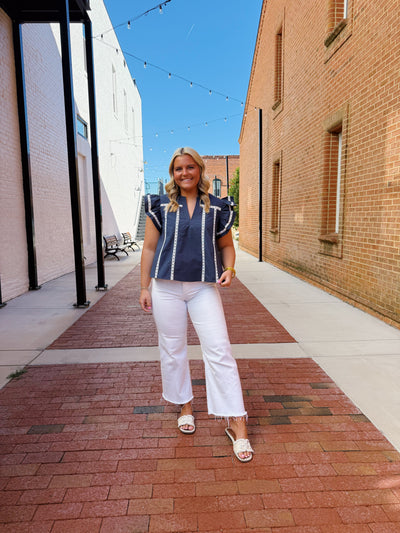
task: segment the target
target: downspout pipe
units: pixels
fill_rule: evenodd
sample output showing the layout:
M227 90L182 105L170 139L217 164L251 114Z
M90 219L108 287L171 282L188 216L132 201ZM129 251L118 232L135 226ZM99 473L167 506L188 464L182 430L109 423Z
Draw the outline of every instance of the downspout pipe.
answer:
M259 121L259 262L262 262L263 246L262 247L263 234L262 232L263 228L262 221L263 223L262 212L263 191L262 182L263 176L262 172L263 164L263 154L262 150L263 146L262 141L263 143L262 136L262 109L260 108L258 109Z

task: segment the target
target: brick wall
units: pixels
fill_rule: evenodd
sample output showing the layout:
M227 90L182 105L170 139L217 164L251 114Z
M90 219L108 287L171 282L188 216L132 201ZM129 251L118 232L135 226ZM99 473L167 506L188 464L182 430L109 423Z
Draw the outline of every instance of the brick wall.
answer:
M17 109L14 58L11 52L13 48L11 21L0 8L0 44L1 56L0 95L0 200L1 204L0 215L0 275L3 300L7 300L7 296L18 294L25 291L29 285L27 266L27 253L25 233L24 204L23 200L18 115Z
M263 126L263 258L322 286L388 320L400 324L400 285L398 281L400 266L400 226L399 207L400 193L399 124L400 14L394 0L383 0L378 4L349 0L347 20L337 20L333 26L331 13L335 0L305 0L300 3L279 0L270 0L263 5L240 140L240 207L240 246L254 255L258 255L258 108L262 108ZM323 217L327 212L327 198L335 192L335 184L329 184L328 169L332 169L332 148L337 140L328 137L340 133L342 138L339 188L337 194L336 220L324 225ZM271 231L273 179L274 163L279 158L281 167L280 216L279 233ZM282 100L276 103L276 35L282 30Z
M209 192L213 195L213 181L215 178L221 180L221 197L224 197L228 195L227 188L227 159L228 161L228 171L229 181L233 178L235 171L239 166L239 155L213 155L215 156L206 155L202 157L206 166L206 175L209 177L211 184Z

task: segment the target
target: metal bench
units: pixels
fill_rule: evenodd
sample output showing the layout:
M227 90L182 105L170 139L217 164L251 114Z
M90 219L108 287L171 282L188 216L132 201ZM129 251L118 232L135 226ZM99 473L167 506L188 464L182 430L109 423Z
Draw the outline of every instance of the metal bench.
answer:
M131 232L126 232L122 233L122 235L124 242L123 244L125 245L133 251L135 251L133 247L133 246L137 247L138 250L140 250L140 247L136 241L134 241L130 233Z
M120 252L124 252L129 255L126 249L128 246L124 243L119 243L119 241L115 235L111 235L107 236L103 236L105 244L105 254L104 258L110 255L115 257L119 260L117 253Z

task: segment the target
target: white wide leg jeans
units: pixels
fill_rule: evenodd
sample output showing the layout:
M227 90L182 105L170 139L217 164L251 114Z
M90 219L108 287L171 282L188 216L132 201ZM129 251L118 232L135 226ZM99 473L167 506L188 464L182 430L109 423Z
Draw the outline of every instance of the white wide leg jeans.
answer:
M163 397L166 401L176 404L185 404L193 399L193 393L189 365L187 357L187 315L188 311L200 341L205 368L208 413L220 417L241 417L246 416L241 385L236 362L232 355L221 298L215 284L199 282L184 282L152 279L152 304L154 317L158 331L163 391Z

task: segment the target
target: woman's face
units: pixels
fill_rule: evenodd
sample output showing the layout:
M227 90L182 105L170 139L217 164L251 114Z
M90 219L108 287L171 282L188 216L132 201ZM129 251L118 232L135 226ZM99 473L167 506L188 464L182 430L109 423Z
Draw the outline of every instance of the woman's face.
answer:
M197 194L198 189L197 188L200 178L200 168L199 166L190 155L184 154L186 155L177 156L174 161L173 173L174 181L180 188L182 196L186 196L189 194Z

